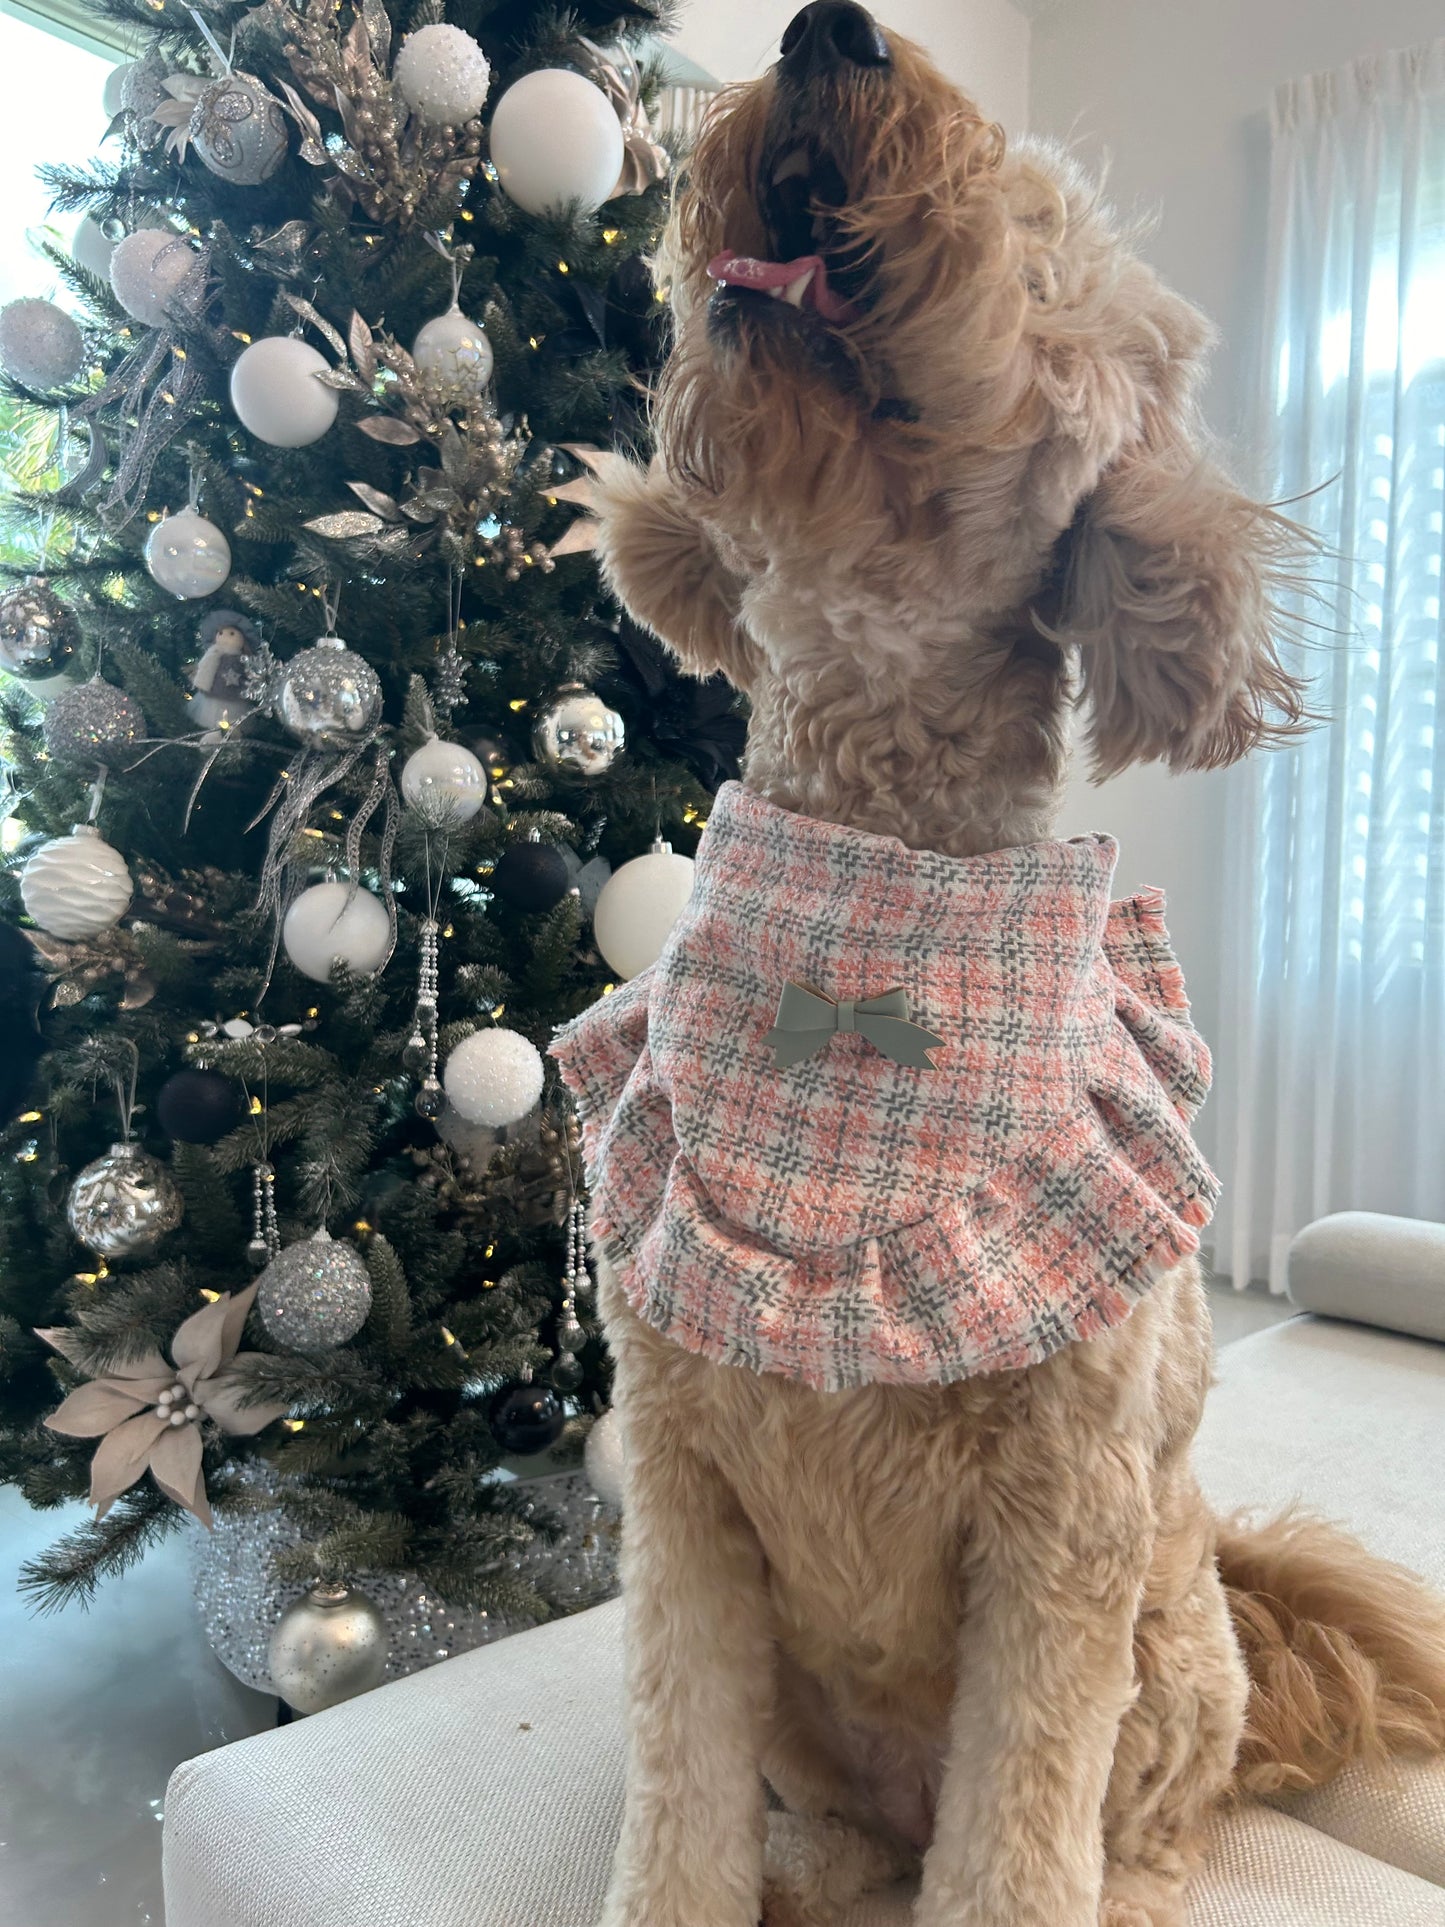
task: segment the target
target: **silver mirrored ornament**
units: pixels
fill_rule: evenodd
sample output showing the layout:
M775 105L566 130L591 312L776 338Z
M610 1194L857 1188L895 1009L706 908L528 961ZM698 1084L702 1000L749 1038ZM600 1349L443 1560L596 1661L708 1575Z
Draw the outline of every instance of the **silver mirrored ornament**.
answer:
M115 764L124 760L146 732L145 716L131 696L96 677L59 694L49 706L44 717L43 732L47 752L58 764Z
M167 1167L133 1143L117 1143L103 1156L84 1168L75 1180L66 1203L67 1222L76 1238L100 1258L118 1258L145 1254L180 1224L183 1214L182 1197Z
M276 171L287 153L287 129L281 106L256 77L235 70L218 79L199 96L189 124L189 137L203 163L212 173L236 186L260 185Z
M34 576L0 594L0 667L23 680L43 680L62 673L81 640L77 617L58 597L43 576Z
M323 1227L309 1239L285 1248L260 1276L256 1307L264 1327L273 1340L301 1353L321 1353L338 1347L362 1329L373 1301L370 1278L363 1260L349 1243L332 1241Z
M623 719L594 692L577 683L564 684L534 725L533 742L537 759L555 768L570 768L590 777L608 770L624 746L625 734Z
M268 1672L278 1695L297 1712L309 1715L379 1686L386 1670L390 1633L382 1613L364 1593L341 1584L317 1584L283 1614L269 1639Z
M338 637L326 637L281 667L275 681L272 703L276 718L306 747L347 748L370 737L382 720L383 696L379 679L367 662Z

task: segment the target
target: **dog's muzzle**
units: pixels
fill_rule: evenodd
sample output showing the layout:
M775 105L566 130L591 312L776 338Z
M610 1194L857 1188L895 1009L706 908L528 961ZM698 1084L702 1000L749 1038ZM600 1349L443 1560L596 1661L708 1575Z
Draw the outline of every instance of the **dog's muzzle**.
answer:
M848 0L815 0L795 15L781 38L779 70L789 81L802 82L851 67L866 68L888 67L891 59L888 43L880 27L865 8Z

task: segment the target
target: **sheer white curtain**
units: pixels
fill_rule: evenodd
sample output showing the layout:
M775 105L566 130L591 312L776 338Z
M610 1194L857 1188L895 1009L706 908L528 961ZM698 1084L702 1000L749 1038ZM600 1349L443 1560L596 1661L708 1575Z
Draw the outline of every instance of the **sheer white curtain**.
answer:
M1263 1277L1282 1290L1282 1257L1292 1233L1326 1211L1358 1208L1445 1219L1445 719L1442 708L1441 554L1445 487L1445 38L1426 48L1371 59L1281 88L1273 105L1267 372L1261 403L1281 497L1319 491L1294 511L1330 544L1321 571L1328 633L1301 652L1328 723L1296 747L1247 764L1232 789L1230 872L1237 898L1226 924L1226 1028L1235 1114L1221 1117L1226 1203L1217 1228L1216 1266L1240 1284Z

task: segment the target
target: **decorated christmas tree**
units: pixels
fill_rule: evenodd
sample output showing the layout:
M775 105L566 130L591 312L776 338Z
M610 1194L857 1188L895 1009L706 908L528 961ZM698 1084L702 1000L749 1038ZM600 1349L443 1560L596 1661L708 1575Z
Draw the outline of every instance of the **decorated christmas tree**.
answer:
M607 1369L586 1277L578 1142L545 1051L553 1027L651 960L690 883L689 851L743 735L726 688L685 681L604 596L589 546L588 477L601 449L641 446L665 311L648 271L671 161L647 119L663 0L589 0L565 13L515 0L277 0L192 11L172 0L103 0L141 52L117 79L117 117L92 168L47 173L59 213L84 219L73 250L49 249L66 303L16 302L0 319L6 398L29 428L30 478L7 498L12 540L30 547L0 596L9 855L0 907L7 1041L0 1176L0 1474L42 1507L89 1495L98 1510L23 1575L41 1606L82 1598L187 1519L284 1518L279 1580L365 1587L368 1575L410 1575L442 1606L528 1620L562 1606L522 1555L560 1523L507 1468L577 1457L607 1398ZM37 413L53 420L50 463L33 462Z

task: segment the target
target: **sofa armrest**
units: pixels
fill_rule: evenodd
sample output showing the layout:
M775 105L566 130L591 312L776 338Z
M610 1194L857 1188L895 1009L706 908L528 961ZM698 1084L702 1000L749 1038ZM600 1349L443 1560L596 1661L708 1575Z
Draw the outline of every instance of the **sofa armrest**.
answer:
M1296 1235L1288 1252L1287 1281L1290 1301L1308 1311L1445 1343L1445 1224L1364 1212L1343 1212L1319 1219Z

